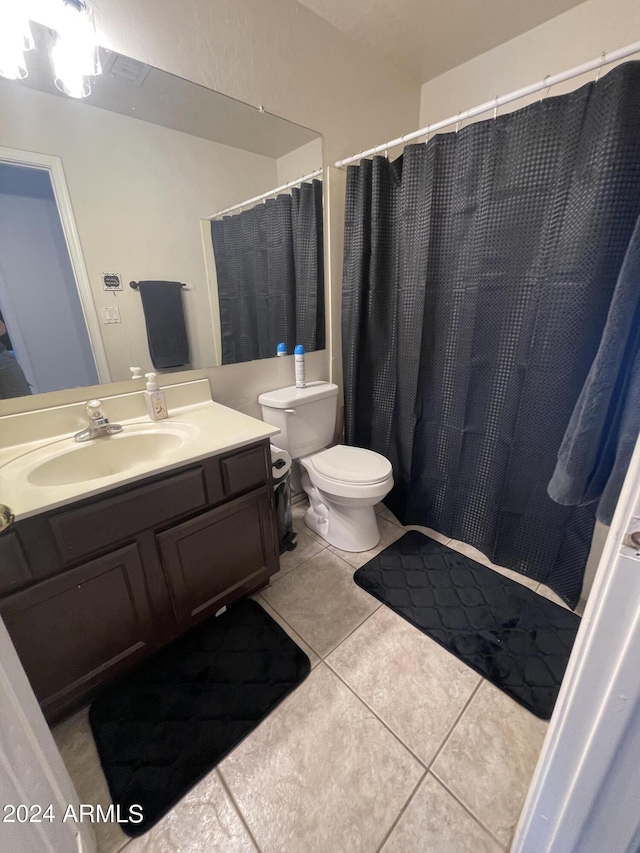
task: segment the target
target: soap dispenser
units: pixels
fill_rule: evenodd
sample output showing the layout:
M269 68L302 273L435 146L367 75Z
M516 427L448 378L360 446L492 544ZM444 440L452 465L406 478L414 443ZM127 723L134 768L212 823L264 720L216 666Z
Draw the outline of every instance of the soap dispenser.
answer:
M165 394L159 387L156 377L156 373L151 372L145 374L146 382L145 401L149 415L152 420L160 420L168 417L168 412L166 404Z

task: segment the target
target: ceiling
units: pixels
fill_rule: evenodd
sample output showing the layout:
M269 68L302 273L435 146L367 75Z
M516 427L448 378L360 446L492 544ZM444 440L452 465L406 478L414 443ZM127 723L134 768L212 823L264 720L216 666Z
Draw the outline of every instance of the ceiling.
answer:
M297 0L302 4L367 49L381 56L408 72L420 82L424 82L528 30L533 28L579 4L582 0L346 0Z

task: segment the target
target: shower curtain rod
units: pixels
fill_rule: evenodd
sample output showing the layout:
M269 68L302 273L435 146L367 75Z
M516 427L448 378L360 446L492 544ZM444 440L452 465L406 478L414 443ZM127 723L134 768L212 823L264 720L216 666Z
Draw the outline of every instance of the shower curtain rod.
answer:
M640 40L617 50L602 54L599 58L554 75L548 75L543 80L502 96L497 96L492 100L421 129L341 160L336 161L334 165L339 168L357 162L370 156L382 153L392 148L493 110L495 115L499 107L586 73L640 52Z
M261 201L286 190L294 187L307 181L320 176L323 174L323 169L319 169L302 177L292 181L275 189L220 211L208 217L209 221L257 202Z

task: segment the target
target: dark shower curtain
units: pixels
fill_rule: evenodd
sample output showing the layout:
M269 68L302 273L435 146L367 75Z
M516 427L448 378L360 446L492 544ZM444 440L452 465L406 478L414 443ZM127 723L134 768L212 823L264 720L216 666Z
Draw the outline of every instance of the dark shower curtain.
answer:
M561 443L600 341L615 287L640 211L640 63L629 63L568 95L547 99L507 115L434 137L428 144L409 146L395 163L379 157L348 170L343 297L346 442L377 450L392 459L396 484L387 502L404 523L421 524L477 547L493 561L548 584L573 606L578 600L594 522L594 506L560 506L546 494Z
M226 364L275 356L278 342L285 342L290 354L296 344L303 344L307 351L324 348L324 304L322 182L315 180L294 189L290 195L281 195L240 213L210 222L216 266L222 343L222 363Z

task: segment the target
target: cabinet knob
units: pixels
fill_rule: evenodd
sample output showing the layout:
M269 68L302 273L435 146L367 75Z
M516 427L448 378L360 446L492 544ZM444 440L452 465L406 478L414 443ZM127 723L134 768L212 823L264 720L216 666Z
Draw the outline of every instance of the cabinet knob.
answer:
M0 504L0 534L6 530L13 524L15 517L13 513L9 507L3 504Z

